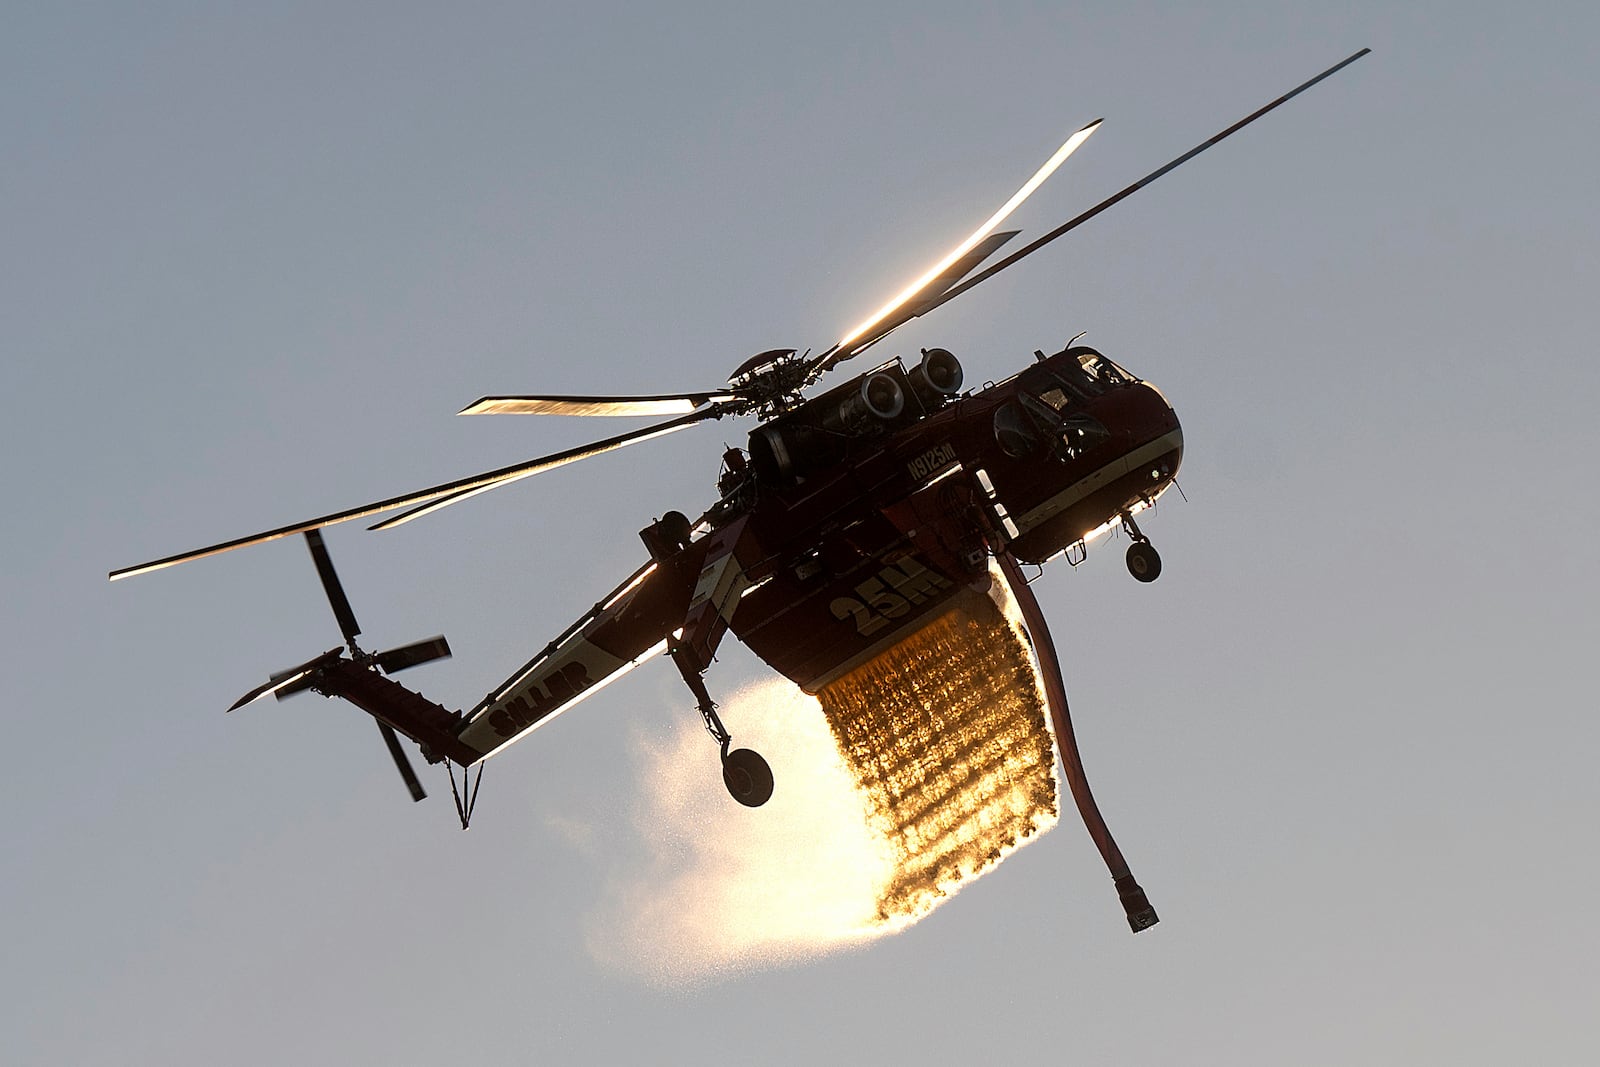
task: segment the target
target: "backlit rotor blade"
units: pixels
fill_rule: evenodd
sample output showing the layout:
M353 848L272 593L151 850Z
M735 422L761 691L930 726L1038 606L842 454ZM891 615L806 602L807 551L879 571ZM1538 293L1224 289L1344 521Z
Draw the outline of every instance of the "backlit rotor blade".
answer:
M952 299L1080 225L1301 93L1369 53L1370 48L1364 48L1279 97L1183 154L1072 219L1013 253L971 278L954 286L934 300L926 310L930 310Z
M343 647L330 650L300 666L273 676L269 681L245 694L237 700L226 710L230 712L236 710L269 693L275 694L297 684L322 667L340 658Z
M1015 230L991 233L924 286L918 293L872 327L843 346L837 345L820 355L808 365L807 381L814 381L822 372L843 361L859 354L900 327L938 304L939 297L1020 232Z
M507 414L582 416L659 416L685 414L711 403L725 402L734 399L733 394L723 392L650 396L618 396L614 397L538 395L516 396L485 396L463 409L460 415Z
M449 504L498 485L671 432L703 420L721 417L729 411L724 405L714 404L674 420L645 427L614 437L494 471L457 480L414 492L176 555L112 571L108 577L113 581L233 550L356 519L364 518L447 496ZM422 513L411 512L381 526L386 528Z
M305 538L313 558L314 564L347 645L354 649L356 636L362 633L324 543L320 528L305 531Z
M883 336L900 324L918 316L930 301L953 286L1000 248L1021 232L1016 230L991 233L932 280L912 299L905 302L892 314L878 323L875 328L855 339L850 346L855 351L865 346L865 339L870 336Z
M418 802L425 799L427 795L409 761L393 728L379 719L378 726L381 734L414 802Z
M442 493L430 491L417 496L413 502L420 504L403 513L370 526L370 530L386 530L482 493L543 472L550 469L671 433L709 418L720 418L726 411L721 405L712 406L664 423L660 423L624 434L458 482Z
M108 579L113 581L158 570L240 548L268 542L344 522L367 517L412 504L431 495L439 495L452 490L448 485L429 491L415 493L331 514L171 556L111 571Z
M1016 193L977 230L887 304L841 339L836 347L839 351L848 351L852 344L905 304L912 301L954 264L971 251L993 231L1079 147L1097 128L1102 120L1096 120L1072 135ZM835 363L849 356L840 356Z
M440 635L429 639L385 651L376 655L375 660L378 666L387 674L392 674L405 669L442 658L449 658L452 654L445 636Z

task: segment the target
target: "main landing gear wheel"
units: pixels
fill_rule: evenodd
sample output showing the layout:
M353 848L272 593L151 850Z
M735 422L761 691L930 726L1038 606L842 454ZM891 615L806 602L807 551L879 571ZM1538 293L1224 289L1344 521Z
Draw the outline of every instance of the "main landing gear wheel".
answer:
M1152 582L1160 576L1162 564L1159 554L1150 542L1141 540L1130 545L1126 555L1126 563L1131 576L1144 583Z
M739 749L729 752L723 759L723 778L730 795L741 804L750 807L761 807L772 796L774 781L770 767L761 755L750 749Z

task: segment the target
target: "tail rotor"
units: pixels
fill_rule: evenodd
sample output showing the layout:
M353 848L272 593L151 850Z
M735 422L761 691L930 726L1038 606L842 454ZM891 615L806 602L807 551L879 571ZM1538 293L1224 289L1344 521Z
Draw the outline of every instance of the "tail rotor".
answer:
M316 686L321 671L338 661L347 659L368 669L390 674L452 655L447 640L441 635L377 653L367 653L355 641L361 630L323 540L320 529L314 528L304 533L315 566L345 643L344 648L334 648L301 665L273 675L266 683L245 694L229 708L230 712L270 693L280 700ZM375 719L380 733L413 800L420 801L427 796L392 726L380 719Z

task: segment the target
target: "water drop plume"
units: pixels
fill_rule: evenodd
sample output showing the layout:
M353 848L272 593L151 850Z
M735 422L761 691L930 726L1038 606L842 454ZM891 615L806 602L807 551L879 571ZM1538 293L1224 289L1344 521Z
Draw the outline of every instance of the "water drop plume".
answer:
M639 743L642 788L633 823L645 846L642 862L615 873L588 924L590 949L603 962L671 984L698 984L747 969L796 962L903 930L1058 820L1054 741L1025 635L1005 611L1003 585L997 583L991 598L976 596L824 687L814 699L783 678L759 682L734 693L722 710L740 745L762 750L773 766L778 787L764 808L743 809L722 792L714 748L703 732L686 724L671 735Z

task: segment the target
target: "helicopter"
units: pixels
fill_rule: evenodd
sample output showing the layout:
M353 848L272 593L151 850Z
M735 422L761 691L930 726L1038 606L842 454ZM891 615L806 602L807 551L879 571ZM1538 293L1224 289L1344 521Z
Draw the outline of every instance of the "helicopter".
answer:
M650 396L483 396L460 413L669 418L515 465L110 572L113 581L268 541L303 535L345 642L245 692L229 712L270 694L280 699L308 690L344 699L372 716L413 799L427 796L399 739L409 738L429 763L446 763L460 825L469 826L485 762L643 662L667 654L688 687L718 752L724 785L737 803L758 808L774 793L774 774L762 755L734 745L704 678L728 632L809 694L908 639L948 610L1003 579L1026 625L1069 787L1135 933L1159 921L1094 803L1073 736L1062 674L1046 621L1020 567L1063 557L1080 563L1097 534L1120 527L1130 538L1125 564L1134 579L1151 583L1161 574L1162 559L1136 519L1174 485L1183 456L1183 433L1175 410L1155 386L1076 338L1005 379L971 391L957 355L941 347L923 348L914 363L897 356L816 393L819 380L891 334L1019 261L1367 54L1365 47L1080 214L990 265L983 266L1020 232L998 228L1015 209L1097 130L1100 119L1075 132L985 224L875 314L822 352L770 349L742 362L721 389ZM745 445L723 453L715 501L695 518L671 510L639 531L649 559L467 712L447 709L389 676L452 653L442 635L378 653L359 647L361 630L322 536L325 526L388 514L370 529L386 529L550 469L725 417L756 418Z

